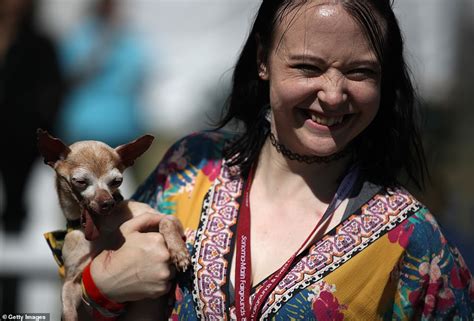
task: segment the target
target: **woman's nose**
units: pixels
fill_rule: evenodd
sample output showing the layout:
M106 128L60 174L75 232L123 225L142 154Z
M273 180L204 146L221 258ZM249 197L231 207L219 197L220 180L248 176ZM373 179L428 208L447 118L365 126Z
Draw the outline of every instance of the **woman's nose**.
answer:
M327 76L323 78L323 83L320 89L317 94L318 99L323 107L336 107L346 102L347 98L347 94L344 88L344 77L335 75L331 76Z

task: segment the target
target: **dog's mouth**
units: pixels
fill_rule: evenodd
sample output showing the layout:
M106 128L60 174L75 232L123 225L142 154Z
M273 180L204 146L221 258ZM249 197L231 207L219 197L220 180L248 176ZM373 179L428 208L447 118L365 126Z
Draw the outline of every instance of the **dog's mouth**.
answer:
M100 231L98 227L98 218L111 214L117 203L123 201L123 196L119 193L115 193L113 196L113 201L108 202L104 202L101 204L89 203L91 204L83 204L81 214L81 225L84 231L86 239L89 241L92 241L96 239L100 236Z

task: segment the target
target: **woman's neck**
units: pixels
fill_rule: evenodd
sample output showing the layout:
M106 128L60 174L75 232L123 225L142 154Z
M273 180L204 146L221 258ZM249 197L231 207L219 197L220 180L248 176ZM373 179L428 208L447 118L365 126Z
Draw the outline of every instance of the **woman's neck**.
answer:
M323 202L329 203L333 197L339 185L340 179L347 167L348 163L348 157L343 158L323 164L309 164L288 159L277 151L268 139L263 147L260 156L255 177L256 181L261 179L265 181L265 189L269 196L277 198L288 197L306 198L311 194Z

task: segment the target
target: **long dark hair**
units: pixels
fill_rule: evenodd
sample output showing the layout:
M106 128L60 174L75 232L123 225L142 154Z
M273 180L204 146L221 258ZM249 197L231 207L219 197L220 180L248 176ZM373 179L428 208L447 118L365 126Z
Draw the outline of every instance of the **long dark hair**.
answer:
M353 157L358 163L366 179L374 183L386 186L397 186L399 174L403 171L420 189L424 184L424 179L427 168L419 127L418 110L415 97L415 93L403 55L403 40L397 20L393 12L391 0L340 0L340 4L358 22L365 34L382 68L381 95L380 108L374 120L352 143ZM263 57L267 57L272 47L276 27L289 12L307 2L309 0L263 0L252 28L235 67L233 77L233 85L226 112L218 125L220 128L235 120L244 124L244 132L225 151L225 157L231 160L231 164L238 164L245 175L257 157L266 139L269 128L265 116L269 101L269 83L260 79L258 73L257 51L259 42L263 51Z

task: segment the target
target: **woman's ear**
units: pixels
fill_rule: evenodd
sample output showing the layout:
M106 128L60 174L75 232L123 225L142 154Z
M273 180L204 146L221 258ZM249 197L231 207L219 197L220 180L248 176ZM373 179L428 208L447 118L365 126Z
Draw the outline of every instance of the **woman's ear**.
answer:
M264 49L260 39L260 37L257 33L256 37L257 51L257 58L256 56L257 62L258 74L260 79L265 80L269 80L267 64L267 59L266 50Z
M258 72L259 78L266 81L270 79L269 78L267 67L265 63L259 63Z

